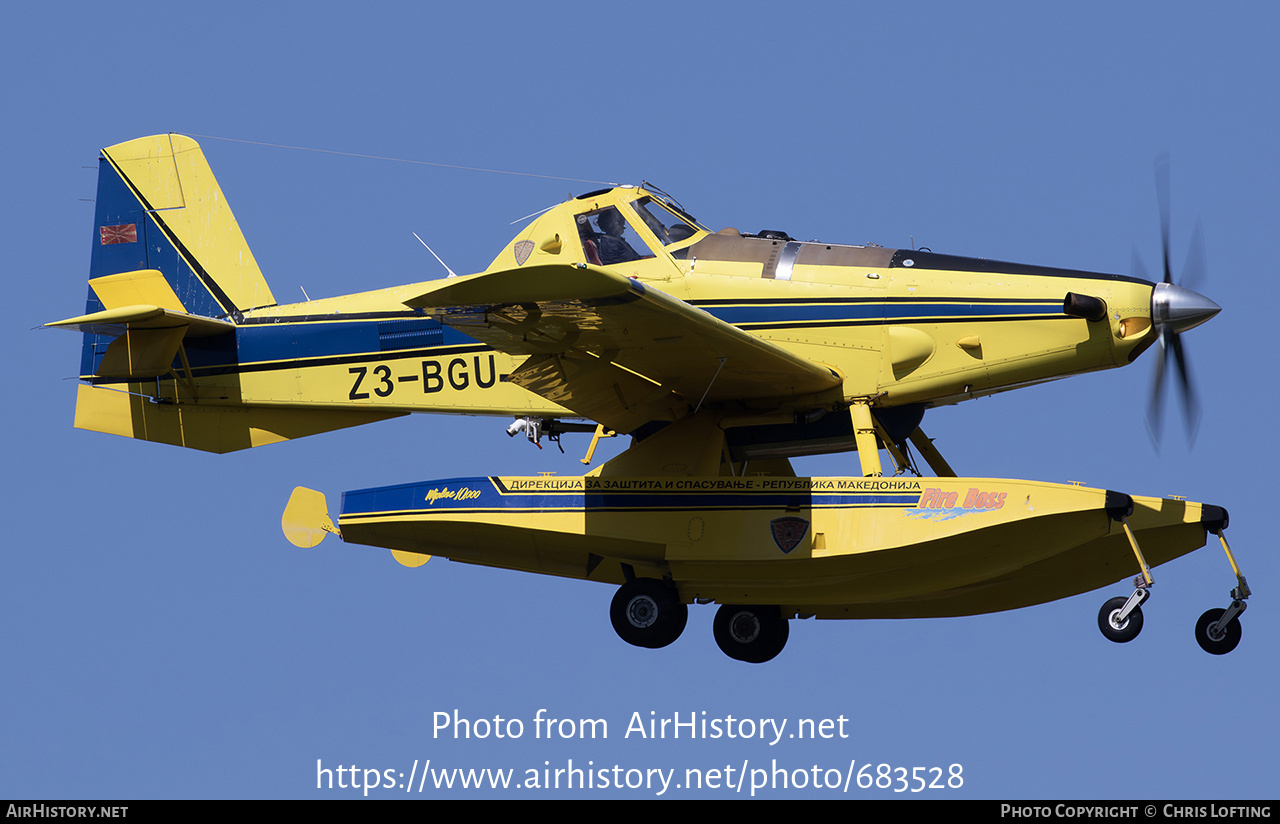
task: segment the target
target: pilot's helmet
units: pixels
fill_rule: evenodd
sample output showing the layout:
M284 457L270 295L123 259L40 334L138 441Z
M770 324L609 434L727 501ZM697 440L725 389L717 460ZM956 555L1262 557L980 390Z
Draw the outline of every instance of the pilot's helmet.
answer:
M622 234L625 228L625 221L621 214L614 208L609 208L598 216L597 222L600 228L604 233L617 236Z

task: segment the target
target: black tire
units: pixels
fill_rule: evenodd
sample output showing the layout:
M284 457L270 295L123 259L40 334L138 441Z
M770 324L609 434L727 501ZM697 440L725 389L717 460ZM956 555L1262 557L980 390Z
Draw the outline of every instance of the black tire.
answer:
M1213 637L1210 633L1210 627L1218 621L1226 610L1219 608L1207 610L1199 619L1195 630L1196 640L1203 650L1213 655L1224 655L1235 649L1242 637L1242 628L1238 617L1232 620L1222 632L1220 637Z
M732 659L752 663L764 663L776 657L783 649L789 636L789 623L777 606L743 605L726 605L721 606L716 615L713 624L714 637L721 650Z
M1130 613L1124 625L1116 627L1111 624L1111 616L1121 610L1128 601L1127 597L1117 597L1106 601L1099 612L1098 619L1099 628L1104 636L1115 643L1126 643L1136 638L1142 629L1143 617L1139 607L1135 607Z
M659 580L637 578L622 585L613 598L610 609L610 618L615 631L624 641L635 646L653 649L664 647L672 643L682 634L688 619L688 606L679 600L675 589Z

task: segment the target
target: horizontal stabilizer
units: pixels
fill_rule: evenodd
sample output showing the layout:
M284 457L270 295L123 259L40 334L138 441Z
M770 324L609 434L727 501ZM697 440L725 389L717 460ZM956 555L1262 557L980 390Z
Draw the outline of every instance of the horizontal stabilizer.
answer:
M224 320L193 315L153 305L139 305L123 306L46 324L49 328L65 328L96 335L119 336L130 330L187 328L185 336L198 337L226 333L234 330L234 324Z
M232 332L236 326L228 320L189 314L161 270L143 269L92 278L88 284L103 310L46 324L45 327L69 329L110 341L106 346L92 373L99 378L142 378L157 377L171 372L183 341L186 337L205 337ZM92 337L85 339L91 352L96 346Z
M205 337L232 331L235 325L225 320L196 316L154 305L131 305L113 308L47 324L51 328L65 328L112 339L92 374L101 378L150 378L167 374L172 371L184 339L188 337Z
M76 428L217 453L226 453L403 416L406 412L369 412L350 409L318 409L274 407L219 406L204 404L157 403L138 393L138 384L130 384L134 391L128 392L81 384L78 389L75 423Z
M156 377L170 372L183 340L188 337L206 337L234 331L234 324L228 320L189 314L161 271L153 269L144 269L91 278L89 284L103 310L47 324L46 327L69 329L111 340L93 374L99 377L134 378Z

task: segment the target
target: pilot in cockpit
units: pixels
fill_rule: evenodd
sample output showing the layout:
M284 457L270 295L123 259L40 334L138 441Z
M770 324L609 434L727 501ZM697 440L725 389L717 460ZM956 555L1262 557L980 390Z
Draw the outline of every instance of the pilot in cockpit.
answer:
M580 233L589 262L601 265L609 265L641 259L641 255L636 252L623 235L627 226L625 219L616 208L610 207L593 216L583 215L578 216ZM590 223L593 217L598 231L593 231ZM599 260L590 260L594 256Z

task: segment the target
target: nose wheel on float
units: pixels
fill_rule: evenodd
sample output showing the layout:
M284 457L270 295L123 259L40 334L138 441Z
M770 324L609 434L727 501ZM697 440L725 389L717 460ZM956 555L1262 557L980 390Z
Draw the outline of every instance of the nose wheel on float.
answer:
M1119 597L1108 600L1101 608L1098 618L1099 627L1104 636L1115 643L1126 643L1137 637L1143 627L1143 615L1140 608L1141 603L1150 596L1146 583L1139 577L1137 589L1129 598Z
M1202 649L1211 654L1220 655L1231 652L1241 642L1242 630L1238 617L1239 611L1232 615L1228 615L1238 604L1241 611L1245 605L1243 601L1236 600L1228 610L1216 608L1206 611L1199 619L1196 626L1196 639Z
M1195 628L1196 641L1203 650L1213 655L1224 655L1235 649L1243 636L1239 617L1247 607L1246 600L1251 593L1225 537L1224 531L1228 523L1228 514L1224 508L1205 504L1203 520L1207 530L1218 537L1238 582L1231 592L1232 603L1225 609L1215 608L1208 610L1200 616ZM1126 643L1136 638L1142 629L1143 618L1140 606L1150 595L1149 589L1155 582L1143 557L1135 536L1127 521L1127 516L1132 514L1131 499L1126 507L1122 504L1108 507L1108 514L1122 525L1142 573L1134 580L1135 590L1129 597L1115 597L1104 603L1099 613L1098 624L1103 635L1114 643Z

